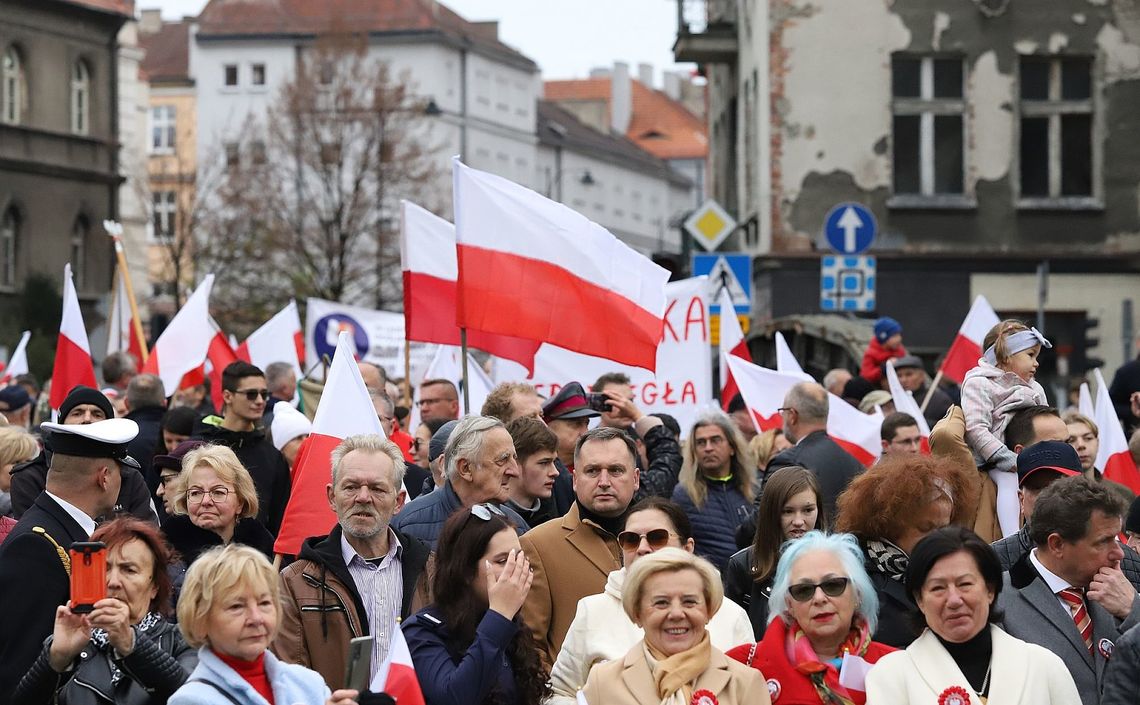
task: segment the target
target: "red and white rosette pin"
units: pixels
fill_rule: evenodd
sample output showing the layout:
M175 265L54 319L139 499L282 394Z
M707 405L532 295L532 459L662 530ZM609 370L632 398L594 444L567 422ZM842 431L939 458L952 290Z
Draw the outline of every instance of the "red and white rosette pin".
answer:
M943 691L939 696L938 701L938 705L970 705L970 697L968 691L959 686L952 686Z
M691 705L720 705L714 693L706 689L695 690L691 699Z

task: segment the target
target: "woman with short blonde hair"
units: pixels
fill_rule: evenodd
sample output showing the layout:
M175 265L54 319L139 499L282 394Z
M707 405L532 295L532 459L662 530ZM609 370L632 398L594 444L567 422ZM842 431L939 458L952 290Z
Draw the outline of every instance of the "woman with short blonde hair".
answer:
M11 470L14 465L33 459L39 454L40 448L34 437L22 427L6 426L0 426L0 516L7 516L11 514L11 500L10 496L11 482Z

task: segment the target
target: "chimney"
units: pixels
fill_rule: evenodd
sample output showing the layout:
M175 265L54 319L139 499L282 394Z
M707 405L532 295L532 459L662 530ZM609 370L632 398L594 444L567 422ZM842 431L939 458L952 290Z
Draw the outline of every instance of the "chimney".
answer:
M498 41L498 29L499 23L496 19L495 21L476 21L471 23L472 32L477 36L487 40L494 41Z
M680 75L674 71L666 71L664 74L664 91L669 98L676 101L681 101L681 94L682 80Z
M138 28L140 34L154 34L161 30L163 24L161 14L161 9L145 9L141 10Z
M612 73L611 69L604 67L600 67L596 68L592 68L589 73L589 79L606 79L610 78Z
M653 88L654 72L654 68L652 64L646 63L638 63L638 79L641 84L648 88Z
M628 130L631 121L632 105L632 92L629 68L628 64L621 62L615 62L611 79L611 100L610 111L611 121L610 128L613 133L624 135Z

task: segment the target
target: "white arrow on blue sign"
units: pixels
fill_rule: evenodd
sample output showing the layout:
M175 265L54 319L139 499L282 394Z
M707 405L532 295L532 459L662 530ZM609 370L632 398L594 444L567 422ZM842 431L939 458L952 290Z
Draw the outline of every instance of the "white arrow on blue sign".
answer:
M872 213L865 206L855 203L841 203L830 211L825 221L825 235L830 246L838 253L851 255L862 253L871 246L877 231L877 223Z

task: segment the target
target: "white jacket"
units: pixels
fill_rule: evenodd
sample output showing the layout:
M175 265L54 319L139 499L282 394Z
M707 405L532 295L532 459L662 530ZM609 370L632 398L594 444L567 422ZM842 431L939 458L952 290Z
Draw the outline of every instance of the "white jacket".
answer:
M621 658L644 636L643 630L631 621L622 609L621 598L625 575L625 568L609 573L604 592L582 598L578 603L576 613L551 672L552 696L545 701L545 705L575 705L576 692L584 686L592 666L598 663ZM723 652L735 646L755 641L747 611L726 597L721 607L711 619L707 627L712 645Z

